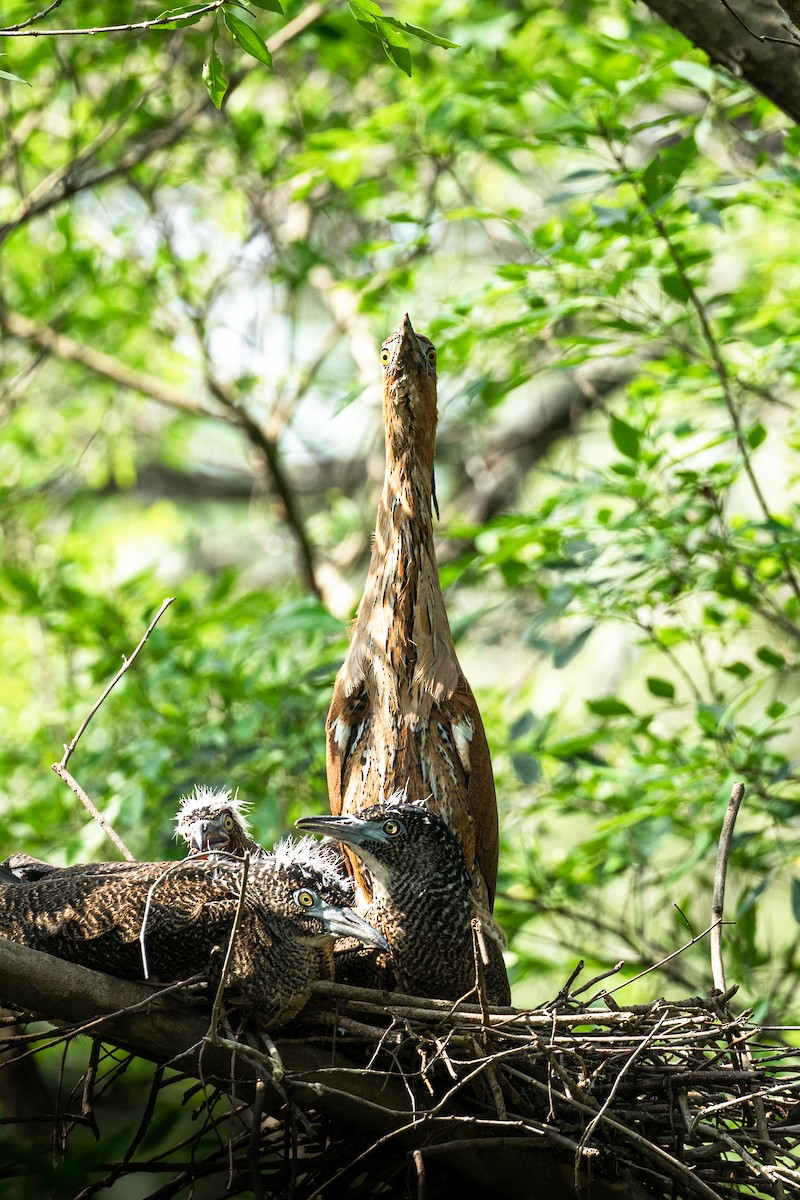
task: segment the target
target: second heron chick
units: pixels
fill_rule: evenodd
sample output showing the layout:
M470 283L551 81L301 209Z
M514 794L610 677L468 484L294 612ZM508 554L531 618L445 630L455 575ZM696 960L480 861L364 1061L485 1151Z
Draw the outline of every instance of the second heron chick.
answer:
M390 963L397 987L410 994L457 1000L476 987L475 945L472 922L475 912L465 857L457 840L444 821L421 803L387 803L371 807L358 815L301 818L296 827L337 839L356 853L371 874L373 895L362 916L385 937L389 947ZM510 992L500 944L491 932L497 927L489 919L483 938L488 960L484 965L487 997L494 1004L510 1003Z
M195 785L192 794L181 797L176 822L175 837L186 843L188 856L206 853L226 853L241 857L247 852L252 859L264 859L269 852L252 838L247 814L249 806L226 788L214 789L201 785Z

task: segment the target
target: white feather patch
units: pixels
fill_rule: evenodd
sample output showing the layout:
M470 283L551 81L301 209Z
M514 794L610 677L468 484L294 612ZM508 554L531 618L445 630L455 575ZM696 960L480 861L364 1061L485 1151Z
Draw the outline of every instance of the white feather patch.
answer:
M472 722L466 715L462 720L451 724L455 745L459 758L466 773L469 774L470 768L470 746L474 733L474 727Z
M345 754L347 750L349 742L351 730L351 726L340 717L338 717L333 724L332 731L334 743L341 754Z

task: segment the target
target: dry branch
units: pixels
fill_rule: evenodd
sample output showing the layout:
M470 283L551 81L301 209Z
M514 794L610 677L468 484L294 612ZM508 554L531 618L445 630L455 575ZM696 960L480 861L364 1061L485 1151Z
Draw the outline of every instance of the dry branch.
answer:
M174 597L166 597L129 658L123 658L123 664L92 707L69 744L64 746L64 753L60 762L52 764L51 769L64 780L87 809L93 818L128 861L135 861L134 857L125 844L94 804L83 789L67 770L67 764L79 741L93 717L110 693L138 656L164 612L174 602Z
M745 791L744 783L736 782L733 787L719 840L715 871L712 904L712 926L710 932L710 943L713 984L721 992L725 991L725 976L722 952L722 928L727 870L732 842L734 826Z

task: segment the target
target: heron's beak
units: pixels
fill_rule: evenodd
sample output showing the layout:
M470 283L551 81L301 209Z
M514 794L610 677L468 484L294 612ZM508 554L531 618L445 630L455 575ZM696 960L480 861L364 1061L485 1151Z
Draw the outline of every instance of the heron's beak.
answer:
M346 937L354 937L367 945L377 947L384 950L388 950L388 944L385 938L357 913L352 909L323 904L320 910L319 914L329 931L337 936Z
M304 831L322 834L353 846L367 846L375 842L385 842L387 838L379 823L349 815L336 817L332 816L311 817L301 818L295 821L295 826Z
M426 373L430 370L426 356L413 329L408 313L405 313L399 331L400 339L395 351L395 361L404 366L406 370L418 370L422 368Z

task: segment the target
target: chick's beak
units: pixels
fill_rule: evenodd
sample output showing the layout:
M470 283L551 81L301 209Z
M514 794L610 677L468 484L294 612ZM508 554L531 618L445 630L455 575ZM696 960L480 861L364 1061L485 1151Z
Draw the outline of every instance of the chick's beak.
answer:
M372 842L381 840L380 825L352 816L335 817L331 816L301 818L295 821L295 826L305 831L322 834L350 845L358 846L367 845Z
M354 937L367 945L387 950L388 946L387 940L353 909L337 907L332 905L324 905L320 914L330 932L340 937Z
M198 820L191 825L189 832L189 855L201 854L224 848L228 841L219 831L214 821Z

